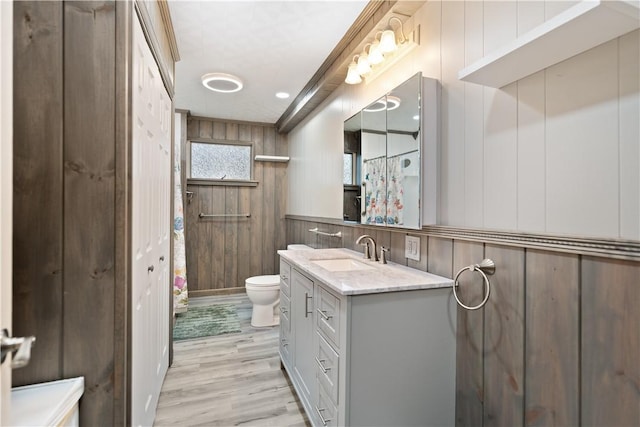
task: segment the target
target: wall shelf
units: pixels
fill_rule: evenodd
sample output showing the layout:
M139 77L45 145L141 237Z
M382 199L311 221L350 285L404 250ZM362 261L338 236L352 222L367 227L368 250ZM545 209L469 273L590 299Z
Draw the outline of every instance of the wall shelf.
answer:
M282 156L262 155L256 155L254 159L255 161L270 162L287 162L291 159L287 156Z
M492 52L465 68L459 71L458 76L460 80L476 83L492 87L499 88L539 71L636 29L640 27L640 1L606 1L584 0L540 25L499 49Z

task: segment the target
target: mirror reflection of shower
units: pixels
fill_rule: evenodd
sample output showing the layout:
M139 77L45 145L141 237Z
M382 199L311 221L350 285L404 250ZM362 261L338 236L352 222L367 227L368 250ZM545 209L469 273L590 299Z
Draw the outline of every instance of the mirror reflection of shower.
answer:
M343 216L345 221L353 221L365 224L411 228L419 228L421 224L420 206L421 190L421 90L422 77L420 72L390 92L372 102L355 115L347 120L344 125L345 168ZM360 210L356 216L356 207Z

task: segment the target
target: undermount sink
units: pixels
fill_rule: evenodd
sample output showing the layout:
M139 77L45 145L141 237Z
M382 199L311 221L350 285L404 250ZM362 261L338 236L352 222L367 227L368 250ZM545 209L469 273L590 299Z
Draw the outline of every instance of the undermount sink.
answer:
M311 260L311 264L312 263L332 272L358 271L361 270L370 270L374 268L363 263L353 259L349 258L342 258L340 259Z

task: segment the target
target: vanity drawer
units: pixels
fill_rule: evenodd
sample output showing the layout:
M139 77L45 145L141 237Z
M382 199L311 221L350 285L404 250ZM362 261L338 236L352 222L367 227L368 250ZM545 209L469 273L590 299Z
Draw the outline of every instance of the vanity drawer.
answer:
M319 387L318 392L318 401L314 409L316 413L318 420L322 426L337 426L338 424L337 417L338 415L336 406L331 402L331 400L324 391L322 387Z
M290 285L291 269L290 265L280 259L280 286L281 290L286 296L290 297Z
M339 347L340 304L340 299L329 292L322 287L318 286L318 292L316 318L316 322L318 329L322 331L326 338L337 348Z
M335 405L338 405L338 392L339 370L339 356L332 348L322 336L318 333L317 341L318 343L315 359L317 367L317 377L320 384Z
M291 307L290 300L284 293L281 288L280 295L280 304L279 308L280 312L280 329L290 332L290 309Z
M290 331L289 331L281 327L279 337L280 341L279 344L280 354L284 364L289 368L291 365L291 354L290 335Z

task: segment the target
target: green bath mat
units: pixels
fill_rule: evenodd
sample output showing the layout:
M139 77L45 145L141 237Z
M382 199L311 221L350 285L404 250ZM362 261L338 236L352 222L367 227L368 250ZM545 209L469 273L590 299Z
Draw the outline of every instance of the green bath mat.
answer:
M176 315L177 317L174 329L174 341L184 340L224 334L241 332L240 327L239 320L235 306L231 304L217 304L208 306L190 307L186 313L180 313Z

